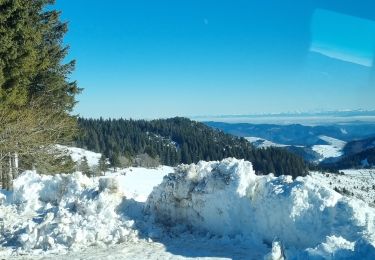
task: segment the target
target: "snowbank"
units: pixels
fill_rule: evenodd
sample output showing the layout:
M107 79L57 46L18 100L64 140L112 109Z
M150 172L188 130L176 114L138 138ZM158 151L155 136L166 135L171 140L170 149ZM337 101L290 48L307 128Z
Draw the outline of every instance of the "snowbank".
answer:
M292 181L291 177L256 176L250 162L233 159L226 159L220 162L201 162L196 165L183 165L177 168L175 174L171 174L164 178L163 183L153 190L147 201L147 211L157 221L165 225L176 227L183 225L196 229L210 232L212 234L229 237L239 235L261 241L271 245L276 238L285 246L287 258L291 256L303 259L307 257L330 257L335 255L366 258L375 258L374 238L375 224L375 211L363 202L344 197L332 190L320 185L309 176ZM273 251L278 251L276 246Z
M138 232L135 228L135 220L143 220L143 205L137 203L126 188L134 177L132 171L124 176L120 174L97 178L89 178L79 173L68 175L61 175L49 176L39 175L33 171L27 171L14 181L14 192L8 192L0 190L0 255L22 254L26 253L36 255L44 252L53 253L65 252L93 245L107 245L125 242L138 241ZM151 192L153 186L157 185L163 180L161 174L153 176L151 169L138 169L133 172L141 174L140 179L147 177L152 180L146 185L146 192ZM149 196L143 193L145 188L132 191L141 198ZM160 170L165 174L171 167L161 167ZM132 211L130 217L128 211Z
M226 159L220 162L201 162L197 164L179 166L174 170L168 166L155 169L130 168L102 177L89 178L80 174L47 176L39 175L32 171L26 172L14 181L14 192L0 191L0 257L8 258L25 254L34 255L69 252L82 260L81 252L91 253L91 247L104 248L98 257L113 253L108 248L118 248L115 259L126 251L132 255L137 252L138 259L151 257L153 247L159 256L170 258L182 256L190 257L195 256L212 256L232 258L241 254L246 259L346 259L375 259L375 211L364 202L344 197L310 176L293 181L290 177L256 176L250 162L233 159ZM120 247L135 247L124 250ZM145 254L141 255L143 246Z

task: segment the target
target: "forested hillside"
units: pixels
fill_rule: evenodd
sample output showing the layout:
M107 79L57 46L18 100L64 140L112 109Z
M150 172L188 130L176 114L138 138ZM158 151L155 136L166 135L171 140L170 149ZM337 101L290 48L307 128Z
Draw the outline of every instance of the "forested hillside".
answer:
M375 165L375 148L371 148L366 150L365 150L358 153L345 156L338 161L333 163L322 164L321 166L330 170L337 170L355 168L365 168L374 167Z
M355 140L347 143L343 150L344 154L339 160L332 162L322 163L321 166L330 170L337 170L353 168L369 168L375 166L375 137L371 137L365 139Z
M128 120L120 119L116 120L92 119L79 118L78 122L82 132L76 140L76 145L83 148L102 153L109 158L112 165L120 166L121 162L128 162L140 155L148 155L162 164L169 165L175 165L179 163L190 163L202 160L220 160L227 157L234 157L249 160L253 162L256 172L266 174L272 172L277 175L288 174L294 176L305 175L307 168L303 159L281 148L256 149L244 138L236 137L211 128L201 123L184 118L159 119L150 121L140 120Z
M345 145L344 150L344 154L347 155L353 155L361 152L375 147L375 138L373 135L372 137L364 139L356 140L349 142Z

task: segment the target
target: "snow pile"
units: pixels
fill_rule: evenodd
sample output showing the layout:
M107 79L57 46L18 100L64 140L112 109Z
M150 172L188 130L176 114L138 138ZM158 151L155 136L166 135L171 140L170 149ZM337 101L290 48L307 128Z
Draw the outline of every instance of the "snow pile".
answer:
M182 225L192 228L208 232L215 235L234 237L239 235L252 238L270 245L277 237L286 249L286 256L300 257L304 260L308 257L324 257L337 255L352 257L375 257L374 239L375 225L375 210L371 208L364 202L344 197L332 190L321 185L308 176L304 178L298 178L294 181L288 176L273 177L272 175L264 176L256 176L250 162L233 159L226 159L220 162L201 162L196 165L183 165L178 167L175 174L171 174L165 177L163 182L151 193L147 202L147 212L162 224L177 228ZM277 255L280 250L280 244L275 243L272 255Z
M282 246L279 241L274 241L272 244L272 248L271 252L264 257L264 260L283 260L285 259Z
M156 259L210 256L215 257L253 259L375 259L375 210L364 202L343 196L329 188L319 179L309 176L293 180L287 176L256 176L250 162L233 159L226 159L220 162L201 162L195 165L182 165L176 168L160 167L156 169L130 168L102 177L89 178L81 174L46 176L27 171L14 181L14 192L0 191L0 258L14 258L24 254L31 256L59 253L68 253L67 259L95 258L92 252L98 252L97 259L112 257L116 259L123 257L143 259L152 257Z
M42 176L32 171L28 171L14 181L14 192L6 194L1 193L0 214L0 248L1 254L13 254L15 249L18 253L26 253L36 254L41 251L62 252L92 245L105 245L128 241L138 240L137 232L134 228L134 220L127 217L125 209L130 202L124 196L117 177L89 178L79 173L68 175Z

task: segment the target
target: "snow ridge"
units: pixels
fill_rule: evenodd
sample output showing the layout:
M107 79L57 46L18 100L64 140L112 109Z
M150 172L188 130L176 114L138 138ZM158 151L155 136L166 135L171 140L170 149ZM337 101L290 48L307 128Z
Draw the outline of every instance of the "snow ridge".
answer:
M126 206L125 198L119 189L116 178L89 178L79 173L68 175L42 176L37 174L33 171L28 171L15 180L13 196L6 197L6 202L0 205L0 212L1 226L0 241L1 249L6 248L10 255L14 249L19 252L35 254L45 251L58 253L73 250L92 245L108 245L123 242L137 240L137 230L133 229L134 221L124 216L119 214L119 208Z
M80 253L92 246L99 248L115 247L120 250L123 244L129 254L133 247L141 251L138 246L157 248L159 255L171 255L172 251L166 253L161 244L153 241L159 241L175 249L184 242L197 245L197 242L213 246L210 252L216 251L224 245L241 252L243 245L256 260L263 256L267 259L375 259L375 210L364 202L343 196L310 176L293 180L288 176L256 176L250 162L229 158L219 162L201 162L189 165L181 165L174 169L163 167L156 169L130 168L101 177L89 178L79 173L48 176L38 174L33 171L25 172L14 181L14 192L0 191L0 257L10 258L25 254L31 256L67 253L73 255L77 252L77 259L82 259ZM175 256L184 252L189 249L181 249ZM102 256L108 256L104 249Z
M293 181L290 176L273 177L272 175L264 176L256 176L250 162L233 159L226 159L220 162L201 162L196 165L185 165L178 167L175 174L168 175L161 184L150 195L147 204L147 210L159 222L165 225L176 226L181 224L222 236L231 236L240 235L264 241L270 244L277 238L286 246L288 256L307 255L311 257L315 255L328 256L337 251L345 251L347 255L362 256L369 253L375 257L374 239L373 235L375 230L375 211L363 202L344 197L332 190L319 185L309 176Z

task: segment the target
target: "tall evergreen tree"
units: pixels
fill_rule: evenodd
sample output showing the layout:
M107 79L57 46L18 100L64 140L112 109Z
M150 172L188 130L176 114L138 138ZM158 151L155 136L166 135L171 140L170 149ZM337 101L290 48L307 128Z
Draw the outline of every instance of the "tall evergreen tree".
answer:
M47 7L50 4L54 4L53 0L0 0L0 134L0 172L4 173L5 161L13 162L10 166L6 166L10 176L15 177L17 163L15 159L24 156L38 158L41 154L55 156L57 152L51 154L50 145L70 139L75 130L76 119L70 115L75 102L75 95L80 91L75 82L70 82L68 78L74 67L74 61L66 63L64 61L68 48L62 44L63 37L67 30L67 24L60 21L60 13ZM8 181L6 188L11 188Z
M111 167L112 166L115 172L118 168L121 167L120 156L119 152L117 151L113 153L112 153L109 159Z
M89 177L91 177L92 173L86 156L84 156L80 162L79 166L79 170L84 174Z
M98 165L99 170L101 174L103 174L108 170L108 166L107 159L102 153L102 155L99 160Z

